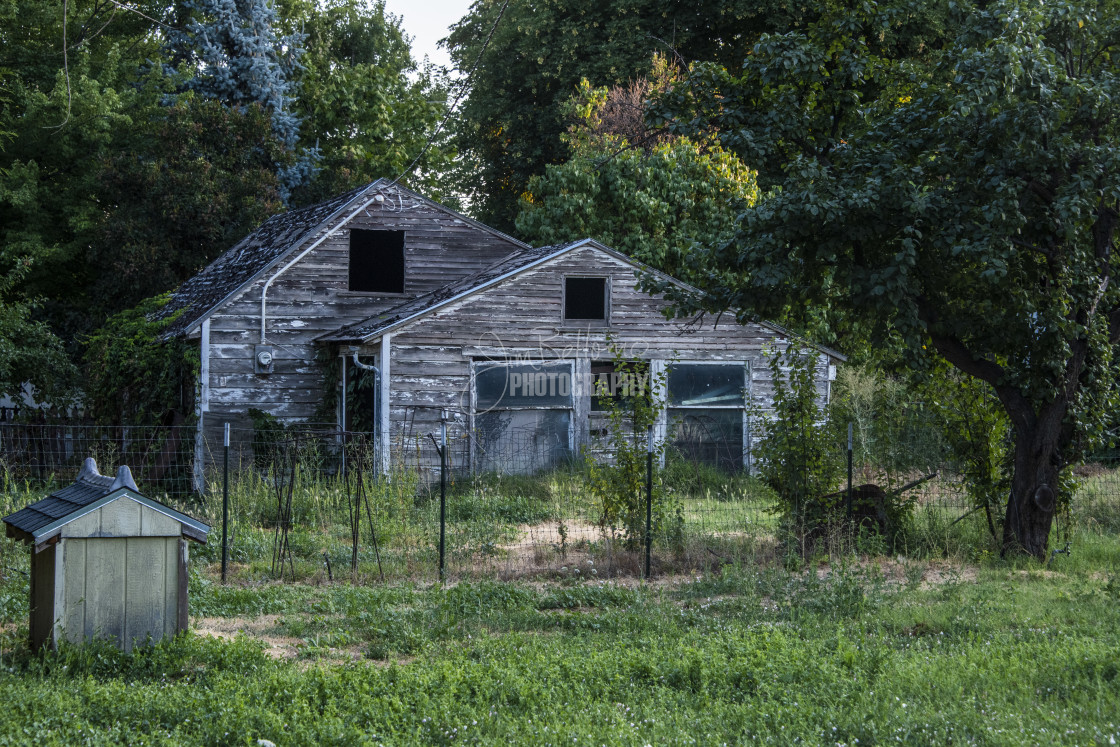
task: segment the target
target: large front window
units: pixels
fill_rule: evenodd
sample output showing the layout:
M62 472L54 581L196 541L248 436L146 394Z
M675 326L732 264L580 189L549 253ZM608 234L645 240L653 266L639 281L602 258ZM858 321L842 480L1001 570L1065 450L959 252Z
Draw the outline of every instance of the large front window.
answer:
M473 367L474 423L477 465L479 470L525 473L551 468L569 458L572 448L572 422L574 374L572 361L531 363L487 362L475 362Z
M677 363L670 367L668 375L668 436L670 445L686 459L713 465L734 472L743 468L746 449L745 439L748 395L748 367L742 363Z

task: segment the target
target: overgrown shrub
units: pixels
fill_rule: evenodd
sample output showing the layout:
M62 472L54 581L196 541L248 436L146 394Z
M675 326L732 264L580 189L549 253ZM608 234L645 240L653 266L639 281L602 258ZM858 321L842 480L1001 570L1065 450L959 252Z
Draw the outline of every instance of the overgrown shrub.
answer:
M647 382L646 386L620 397L609 396L611 392L597 391L607 417L607 433L604 446L608 455L602 459L588 459L588 490L598 506L598 523L601 529L622 540L627 549L635 550L641 547L645 532L647 464L650 433L660 414L662 406L652 394L652 390L664 386L664 381L654 382L644 362L626 360L617 349L612 347L616 372ZM683 507L666 489L656 474L653 480L651 531L655 535L664 536L672 544L679 544L682 539L683 521ZM664 443L653 444L653 463L658 464L664 451Z
M179 338L165 339L164 332L180 312L159 318L159 314L169 301L170 295L164 294L143 301L135 307L112 316L87 340L84 359L87 378L84 388L88 413L99 422L112 425L160 423L166 425L187 424L194 416L193 395L200 365L198 345Z
M834 496L844 471L839 428L820 405L820 396L815 383L816 357L790 347L785 353L771 355L769 364L774 388L773 414L757 413L762 437L757 447L759 474L763 481L775 491L783 523L801 539L818 536L840 518L845 505L842 499Z

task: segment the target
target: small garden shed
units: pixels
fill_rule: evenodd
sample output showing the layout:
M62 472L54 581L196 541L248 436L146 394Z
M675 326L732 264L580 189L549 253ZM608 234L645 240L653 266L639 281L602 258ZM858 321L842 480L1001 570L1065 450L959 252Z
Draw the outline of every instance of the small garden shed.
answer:
M94 459L87 458L75 482L3 519L8 536L31 545L30 596L30 642L33 650L49 644L54 649L60 640L78 642L92 638L108 638L127 651L137 642L156 641L185 629L188 622L187 582L188 540L205 543L210 526L141 495L127 466L122 466L115 477L99 474Z

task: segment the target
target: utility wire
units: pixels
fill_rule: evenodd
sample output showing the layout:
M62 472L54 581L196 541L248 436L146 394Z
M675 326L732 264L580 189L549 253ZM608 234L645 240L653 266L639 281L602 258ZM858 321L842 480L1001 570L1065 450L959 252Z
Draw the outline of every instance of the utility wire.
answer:
M64 60L64 73L66 85L67 97L67 106L65 119L59 125L52 127L48 126L43 128L58 130L65 126L69 121L71 115L72 99L72 93L68 67L67 32L68 0L63 0L62 39L62 48Z
M496 30L508 7L510 0L504 1L474 62L463 78L457 84L459 90L443 118L419 153L405 168L405 169L386 186L391 187L395 185L414 168L428 151L454 112L467 89L469 81L481 63L482 58L494 36Z
M58 130L64 127L70 120L72 108L72 89L68 67L68 30L67 26L68 18L68 0L63 0L62 39L62 47L64 62L64 73L67 95L67 104L66 115L63 121L55 126L45 126L44 129ZM169 30L179 30L174 27L164 23L148 15L137 9L124 4L116 0L108 0L109 3L119 9L133 13L155 24L161 28ZM112 20L112 16L103 26L88 39L95 37L101 33Z
M155 24L161 28L168 30L177 31L182 29L171 26L144 13L138 9L129 6L115 0L107 0L113 5L120 9L133 13Z

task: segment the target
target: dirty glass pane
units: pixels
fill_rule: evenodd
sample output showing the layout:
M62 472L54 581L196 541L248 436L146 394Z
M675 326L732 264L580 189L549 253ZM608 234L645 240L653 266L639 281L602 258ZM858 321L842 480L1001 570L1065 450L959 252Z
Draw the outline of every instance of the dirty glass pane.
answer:
M571 415L567 410L496 410L477 414L475 418L476 448L479 468L483 471L497 471L506 473L527 474L550 469L559 465L570 457L569 434Z
M670 368L668 376L668 393L670 406L695 407L745 407L745 366L741 364L700 365L694 364L676 364Z
M572 407L572 368L570 363L514 364L477 364L475 370L476 410L480 412L496 408L529 407Z
M671 409L668 414L669 428L668 432L669 442L673 450L687 460L712 465L728 471L737 471L743 468L744 439L742 410L720 409Z

